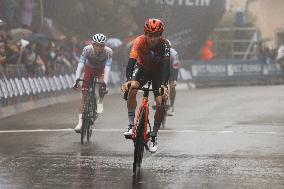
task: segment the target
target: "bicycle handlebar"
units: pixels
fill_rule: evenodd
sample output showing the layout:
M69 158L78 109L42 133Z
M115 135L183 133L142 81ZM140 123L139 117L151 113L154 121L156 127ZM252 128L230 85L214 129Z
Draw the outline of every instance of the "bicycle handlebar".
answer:
M133 88L131 89L135 89L145 92L153 91L154 93L155 91L160 93L161 94L165 93L164 92L164 88L160 88L160 90L155 89L151 89L148 87L136 87L138 88ZM128 95L128 91L127 91L123 93L125 94L124 95L123 99L126 100L127 100ZM128 83L128 88L129 90L130 86Z
M102 82L96 81L97 84L100 84L105 85L105 82ZM82 81L84 82L86 80L81 79L77 79L76 83L77 82ZM98 79L97 77L96 79Z

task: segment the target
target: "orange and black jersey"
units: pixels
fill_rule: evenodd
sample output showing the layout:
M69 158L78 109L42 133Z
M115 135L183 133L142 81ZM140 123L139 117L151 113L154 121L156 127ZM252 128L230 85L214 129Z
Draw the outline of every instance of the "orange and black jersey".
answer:
M142 36L139 36L135 39L131 50L129 59L128 64L126 70L126 75L127 81L129 81L133 79L137 79L135 75L134 70L135 64L137 68L145 70L140 73L144 73L148 72L148 76L150 73L150 76L154 75L159 76L161 83L161 84L165 85L168 83L170 71L170 46L167 40L163 38L160 38L158 44L153 48L155 49L150 49L147 43L145 35L140 35Z
M132 49L131 49L129 58L134 59L136 60L138 64L142 66L144 69L151 70L157 70L157 71L161 70L165 61L169 61L170 59L170 46L168 42L165 38L160 38L160 39L158 43L154 48L155 49L150 49L147 43L145 35L141 35L136 38L133 43Z

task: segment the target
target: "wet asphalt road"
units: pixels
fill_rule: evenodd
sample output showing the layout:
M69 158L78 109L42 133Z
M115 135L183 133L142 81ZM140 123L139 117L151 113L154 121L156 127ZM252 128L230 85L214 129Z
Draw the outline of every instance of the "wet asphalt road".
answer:
M184 90L178 91L176 102L175 116L167 118L166 128L159 133L159 151L154 154L146 153L143 160L141 174L132 178L133 146L131 141L124 139L122 130L127 126L127 110L120 94L107 96L105 100L105 112L97 120L91 144L80 145L79 135L71 130L77 121L77 111L78 101L60 104L20 114L15 116L0 120L0 189L66 188L71 189L104 188L155 188L160 189L185 188L284 188L284 85L278 86L259 86Z

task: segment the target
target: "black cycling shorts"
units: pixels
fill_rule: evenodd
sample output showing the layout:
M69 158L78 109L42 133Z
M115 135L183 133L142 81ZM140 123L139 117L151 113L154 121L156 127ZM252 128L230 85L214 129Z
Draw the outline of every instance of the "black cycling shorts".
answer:
M134 67L134 68L132 76L132 81L137 81L140 83L140 87L144 86L148 81L152 81L152 87L155 91L154 90L154 95L155 97L160 96L159 89L162 83L162 74L160 70L160 72L156 71L143 69L142 66L136 63Z

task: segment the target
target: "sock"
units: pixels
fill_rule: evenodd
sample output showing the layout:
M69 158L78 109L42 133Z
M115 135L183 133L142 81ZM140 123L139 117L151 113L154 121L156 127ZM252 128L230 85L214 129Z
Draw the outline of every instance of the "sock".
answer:
M161 124L161 122L154 122L153 133L152 131L152 136L157 136L157 134Z
M134 125L135 111L135 109L131 110L129 110L128 113L129 123L130 125Z

